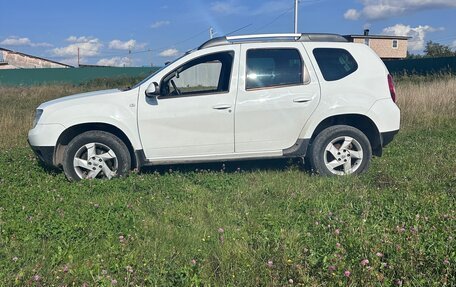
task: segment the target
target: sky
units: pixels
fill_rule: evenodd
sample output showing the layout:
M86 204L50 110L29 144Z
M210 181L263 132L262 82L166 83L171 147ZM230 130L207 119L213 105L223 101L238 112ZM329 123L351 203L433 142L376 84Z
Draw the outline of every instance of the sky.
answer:
M77 65L78 54L79 50L81 64L89 64L123 66L160 66L169 61L198 46L209 39L209 30L212 26L215 36L223 36L229 33L240 34L273 33L291 33L294 28L293 12L294 0L249 0L132 0L128 1L112 0L79 0L75 1L53 0L0 0L0 47L50 59L72 65ZM299 32L319 32L343 34L362 34L365 28L369 28L372 34L410 36L409 51L413 53L422 53L425 43L429 40L450 46L456 50L456 0L300 0L299 9Z

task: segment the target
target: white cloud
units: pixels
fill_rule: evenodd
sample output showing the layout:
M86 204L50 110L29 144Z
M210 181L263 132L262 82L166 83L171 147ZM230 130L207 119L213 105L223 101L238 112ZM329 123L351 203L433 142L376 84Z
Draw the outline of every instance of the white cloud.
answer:
M344 15L345 19L352 20L356 20L360 18L364 18L370 20L376 20L399 16L410 12L430 9L449 8L456 8L456 0L359 0L363 6L362 10L351 9L347 10Z
M346 11L344 15L344 18L348 20L358 20L360 17L361 16L359 12L355 9L350 9Z
M126 57L115 57L111 58L106 58L100 59L97 63L97 65L104 66L113 66L120 67L127 66L131 66L132 62L132 61L130 58Z
M456 40L452 42L454 43L451 44L451 46L456 52Z
M210 7L211 11L216 13L228 15L236 14L240 14L242 12L246 10L246 7L239 4L238 1L234 0L230 0L228 1L221 1L211 2Z
M154 29L161 28L159 27L165 26L170 24L171 22L167 20L162 20L164 21L157 21L151 24L151 28Z
M396 24L396 25L383 29L383 34L397 36L407 36L412 38L409 41L409 49L412 51L420 51L424 49L425 43L425 38L427 33L443 30L443 28L435 28L428 25L421 26L415 27L411 27L410 25Z
M120 40L114 40L109 43L109 47L110 49L123 50L131 50L135 48L137 44L136 42L137 41L132 39L124 42Z
M80 37L72 36L66 39L66 41L73 43L65 47L55 48L51 50L54 56L63 57L70 57L78 55L78 47L79 49L80 57L90 57L99 55L101 49L103 45L98 38L88 37L84 36Z
M177 49L171 48L166 50L165 50L160 53L159 55L162 57L169 57L167 58L175 57L179 55L179 51Z
M0 45L9 46L21 46L40 47L52 47L52 45L48 43L36 43L32 42L29 38L23 37L21 37L11 36L7 38L0 42Z

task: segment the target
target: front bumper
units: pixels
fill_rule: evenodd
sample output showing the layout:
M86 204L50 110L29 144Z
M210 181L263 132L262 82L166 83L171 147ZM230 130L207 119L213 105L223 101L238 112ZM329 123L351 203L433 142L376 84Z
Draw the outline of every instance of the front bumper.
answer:
M49 147L45 146L34 146L30 145L33 151L40 161L46 165L51 167L54 166L53 161L54 153L54 149L56 149L52 146Z

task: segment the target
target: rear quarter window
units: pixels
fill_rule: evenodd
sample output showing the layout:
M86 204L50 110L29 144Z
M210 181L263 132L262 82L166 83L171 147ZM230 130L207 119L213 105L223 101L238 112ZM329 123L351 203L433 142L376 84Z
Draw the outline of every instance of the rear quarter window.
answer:
M356 61L353 57L347 50L338 48L317 48L312 51L317 62L323 76L326 81L334 81L342 79L353 73L358 69L358 65Z

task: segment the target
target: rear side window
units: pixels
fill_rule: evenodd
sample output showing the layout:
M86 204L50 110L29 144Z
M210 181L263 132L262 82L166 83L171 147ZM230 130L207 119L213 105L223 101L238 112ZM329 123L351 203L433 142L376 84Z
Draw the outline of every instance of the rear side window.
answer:
M315 48L313 52L323 76L326 81L335 81L344 78L353 73L358 69L358 65L356 61L353 57L347 50L336 48Z
M246 90L273 87L278 87L282 86L303 84L303 63L299 51L295 49L255 49L247 51L247 65Z

